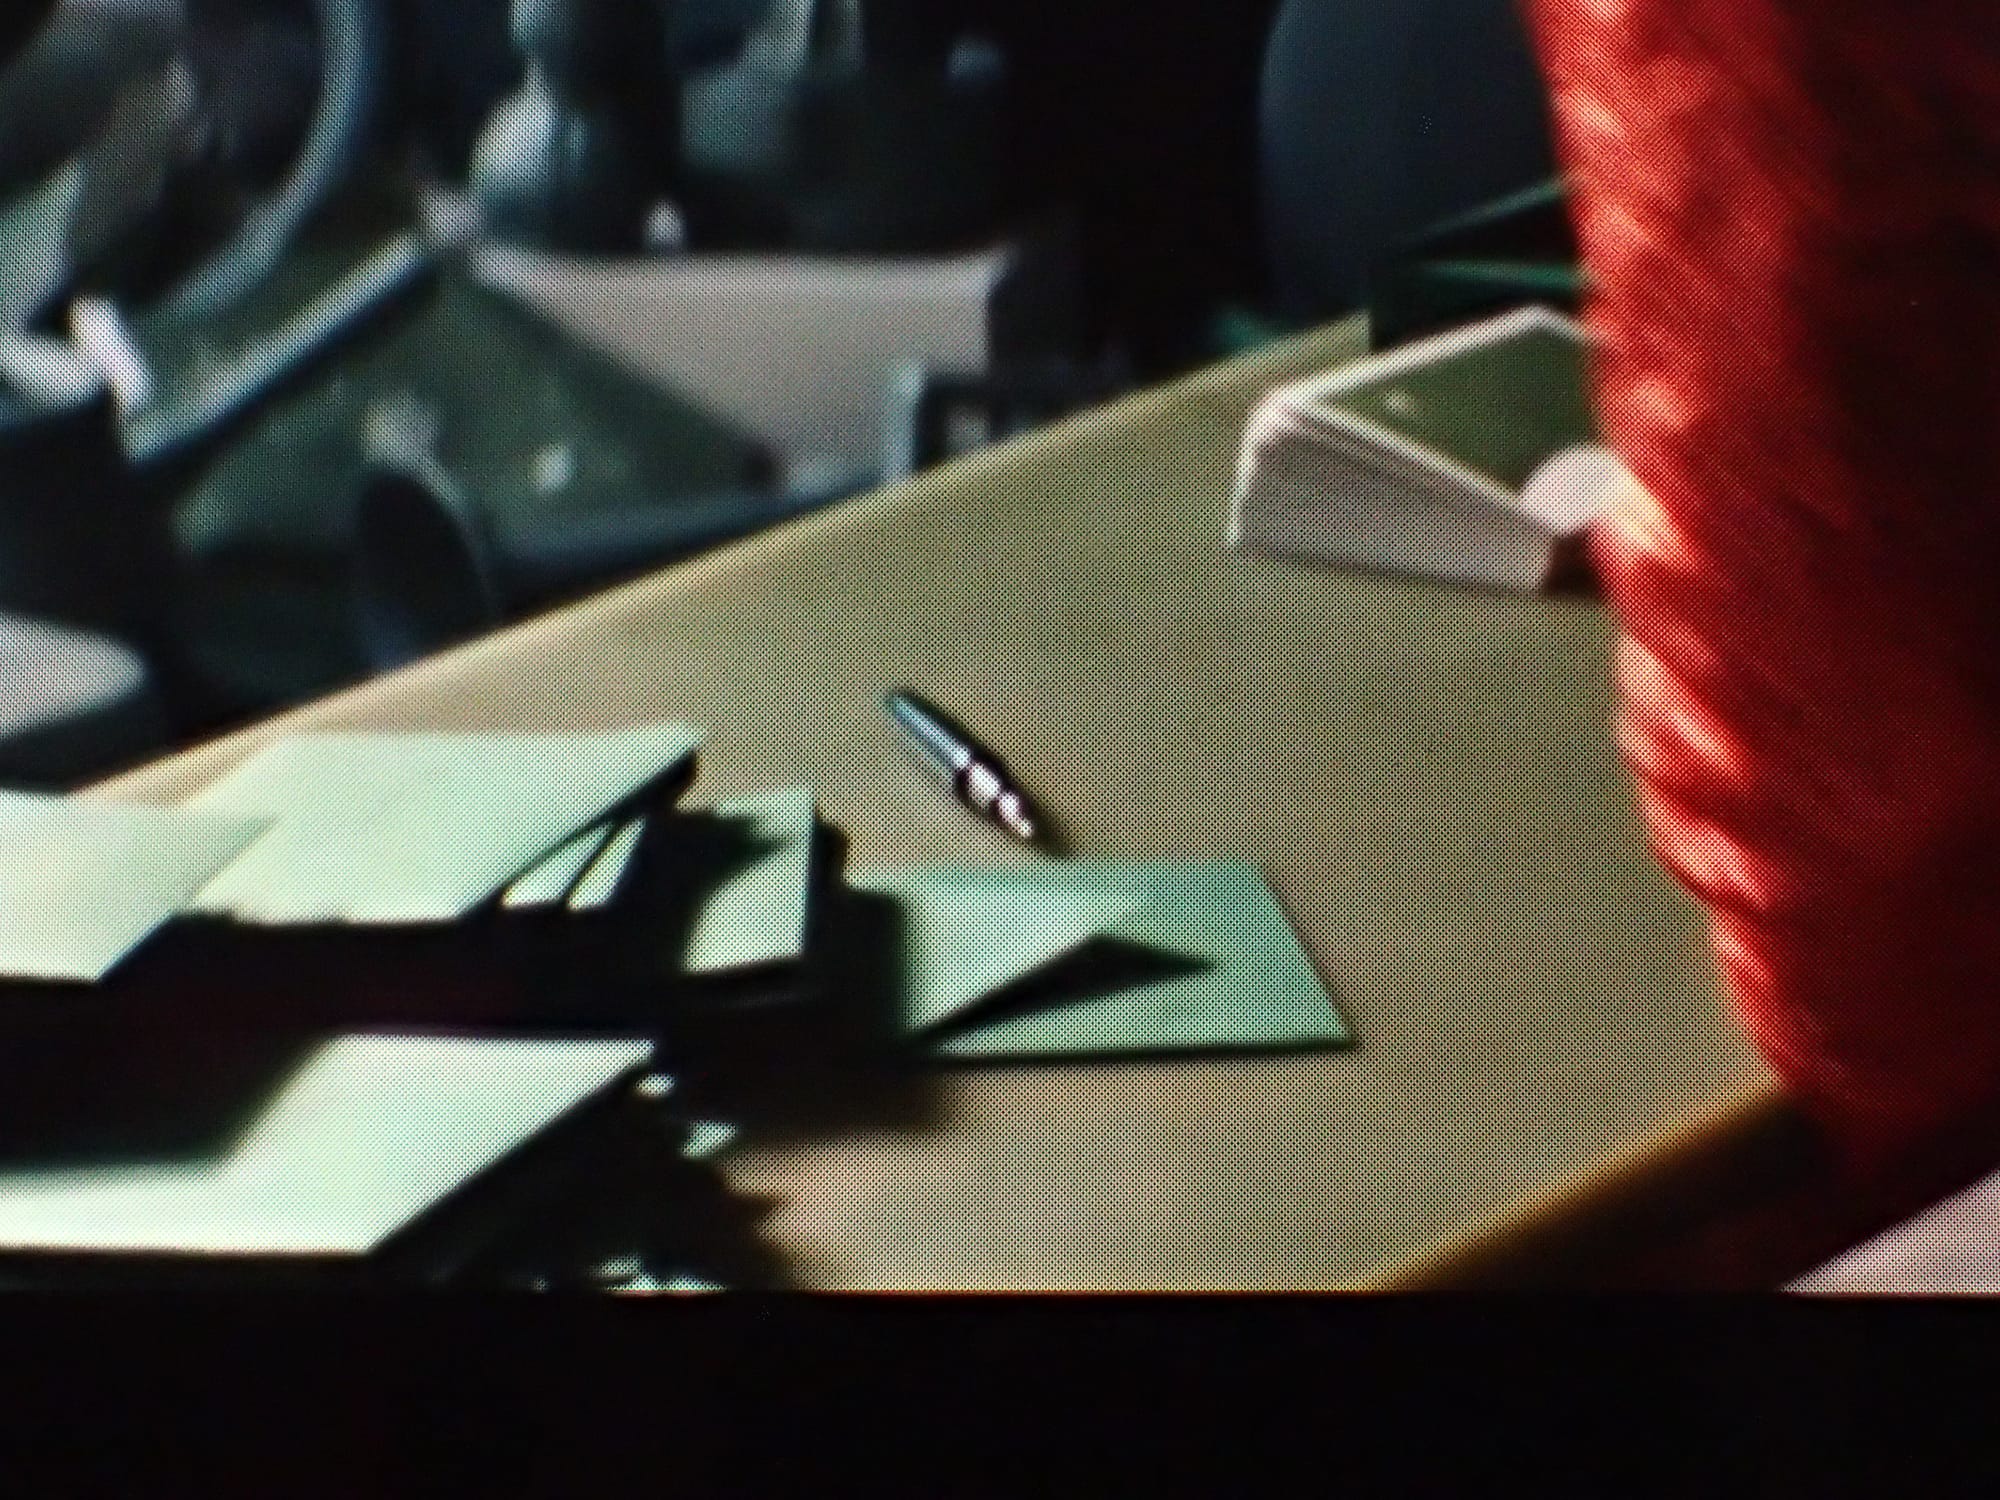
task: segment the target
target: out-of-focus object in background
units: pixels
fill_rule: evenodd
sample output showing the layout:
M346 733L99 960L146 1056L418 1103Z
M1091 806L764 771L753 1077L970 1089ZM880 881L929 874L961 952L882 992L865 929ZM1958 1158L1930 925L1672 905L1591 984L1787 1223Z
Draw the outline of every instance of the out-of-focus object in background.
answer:
M550 254L485 238L467 259L475 279L654 387L666 412L683 409L761 444L770 472L695 489L630 474L623 495L585 504L574 477L579 455L610 444L566 436L533 461L543 498L523 504L511 454L540 419L514 419L507 441L476 452L435 422L372 423L370 468L359 493L354 556L356 623L371 666L390 668L558 601L771 526L953 455L960 426L981 425L974 441L991 441L1119 391L1130 377L1115 365L1081 367L1070 358L1076 323L1066 236L1025 233L979 250L939 255L694 254L605 258ZM587 364L581 348L563 360L579 374ZM499 327L497 308L483 314L489 335Z
M1579 324L1547 309L1530 306L1281 388L1263 400L1246 429L1235 493L1230 542L1250 550L1315 557L1378 570L1532 591L1570 582L1583 568L1582 536L1613 494L1622 471L1598 444L1585 379L1586 340Z
M0 10L0 195L12 194L50 174L96 133L131 86L162 69L173 56L182 8L178 0L16 0Z
M396 64L398 118L437 176L451 182L463 182L475 147L496 106L523 81L525 63L509 37L512 0L399 0L396 13L400 42ZM769 0L655 0L664 15L666 69L672 80L729 61L764 14ZM657 125L668 148L672 148L678 120L662 103L646 100L647 119Z
M275 399L349 349L353 338L401 312L428 291L435 268L431 247L405 236L393 240L278 328L249 343L200 379L175 378L160 398L135 409L121 400L112 379L137 355L108 305L77 303L77 343L18 329L0 339L0 607L70 631L96 633L137 654L176 734L200 732L219 714L214 683L195 666L184 628L187 551L176 534L180 503ZM39 708L22 701L9 704L6 716L32 728L38 742L54 733L42 720L77 699L75 690L49 685ZM108 343L123 351L92 361L79 346ZM112 766L92 755L77 755L75 774ZM14 681L24 694L37 679L30 673ZM0 769L10 765L10 746L0 742Z
M11 63L16 53L43 24L53 7L54 0L17 0L17 3L0 13L0 68Z
M588 254L636 254L644 247L648 218L664 191L672 105L663 10L659 0L514 0L511 22L514 43L527 64L519 89L498 106L473 152L468 183L492 233L521 244Z
M0 191L10 194L0 210L0 328L18 330L48 314L87 277L116 261L133 262L138 247L165 214L171 183L199 157L201 132L195 78L176 49L170 13L65 4L0 79ZM94 46L104 50L101 64L90 53Z
M273 274L293 240L353 177L380 125L390 71L391 31L385 0L186 0L190 19L188 58L199 82L210 133L211 176L220 180L232 228L223 244L182 277L169 303L182 316L204 315L231 306Z
M139 653L110 638L23 616L0 614L0 778L15 786L61 786L118 769L167 748L170 724L152 677Z
M905 253L966 244L998 228L1005 68L995 48L963 34L963 4L921 0L773 0L764 25L750 37L736 61L696 74L683 90L680 140L681 192L695 247Z
M1288 0L1275 21L1266 53L1260 111L1261 181L1269 273L1278 314L1296 322L1321 321L1357 309L1368 296L1371 269L1388 251L1430 226L1552 177L1554 167L1544 83L1511 0Z
M0 194L11 195L0 232L7 256L3 313L13 321L37 315L85 290L125 303L153 303L193 316L217 313L270 275L291 239L352 173L375 118L385 41L379 0L183 0L64 0L0 77Z
M1060 355L1010 361L983 372L968 372L913 359L893 375L890 386L884 478L897 481L951 460L965 450L1011 439L1050 422L1129 393L1137 382L1125 357L1112 353L1091 363Z
M0 656L9 666L0 705L0 775L57 784L104 771L208 724L207 694L189 666L176 619L183 561L174 534L174 511L185 490L253 411L429 275L429 247L399 241L271 336L237 338L238 354L157 379L153 359L162 327L197 341L273 273L295 235L350 175L370 130L384 44L378 0L68 0L38 8L41 23L0 73L0 450L0 610ZM128 315L155 336L135 337Z
M865 481L838 478L816 485L726 490L681 497L633 497L620 507L582 514L501 509L471 489L464 473L454 473L427 442L377 436L369 454L369 472L359 497L355 519L353 602L358 645L375 671L398 667L638 572L685 559L836 502L865 487Z
M1370 346L1379 350L1524 303L1547 305L1575 315L1580 310L1585 284L1563 181L1554 177L1446 220L1391 248L1370 270L1368 308Z
M476 277L676 399L691 401L767 446L786 478L874 471L881 458L884 396L903 367L912 360L968 377L1069 352L1080 320L1072 244L1062 231L1026 231L963 251L928 255L703 254L598 260L541 254L505 244L480 244L470 259Z
M375 669L391 669L647 568L664 566L836 503L880 481L897 481L956 456L960 420L977 428L971 445L1002 440L1124 391L1130 373L1114 361L1091 367L1054 357L966 376L912 361L889 384L881 471L836 469L762 489L721 490L687 497L641 500L587 514L496 509L439 458L434 433L424 426L382 427L372 434L370 467L355 516L354 599L360 645Z
M15 195L48 177L102 128L122 100L158 78L170 55L174 5L65 6L62 25L48 24L56 6L48 2L13 4L0 13L0 195ZM113 767L157 749L166 742L166 719L147 664L134 649L106 635L17 613L0 614L0 777L14 784L58 784ZM32 200L0 218L0 236L28 251L0 272L0 362L0 454L11 471L35 464L53 429L104 427L110 416L106 387L87 360L60 340L26 333L26 316L47 294L50 262L61 259L60 219Z
M382 450L424 455L426 481L504 535L520 526L591 530L603 514L647 507L669 513L714 491L742 491L764 482L770 470L757 446L687 403L650 389L588 354L540 320L477 287L451 262L412 315L373 325L379 335L289 385L282 397L261 407L201 475L178 510L178 545L205 585L187 598L183 629L199 655L200 673L238 713L266 712L410 657L353 635L347 574L358 521L356 503L373 486ZM423 565L424 539L405 532L411 552L384 561L393 576L423 581L415 608L426 612L450 580ZM441 645L454 638L428 629L403 636Z
M12 784L58 785L111 769L165 746L169 732L165 710L150 664L117 631L149 614L155 576L133 530L115 530L125 519L110 433L113 415L105 387L78 354L57 341L17 337L0 346L0 467L31 482L0 485L0 587L7 612L0 614L0 778ZM94 536L81 520L112 510Z

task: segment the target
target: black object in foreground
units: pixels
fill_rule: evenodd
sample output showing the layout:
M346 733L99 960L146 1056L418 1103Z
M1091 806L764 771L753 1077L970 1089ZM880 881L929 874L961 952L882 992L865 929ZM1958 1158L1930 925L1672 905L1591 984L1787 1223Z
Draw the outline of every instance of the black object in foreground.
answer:
M935 769L961 803L1024 842L1035 843L1041 835L1041 816L999 760L934 705L904 688L885 697L885 708L908 732L926 763Z

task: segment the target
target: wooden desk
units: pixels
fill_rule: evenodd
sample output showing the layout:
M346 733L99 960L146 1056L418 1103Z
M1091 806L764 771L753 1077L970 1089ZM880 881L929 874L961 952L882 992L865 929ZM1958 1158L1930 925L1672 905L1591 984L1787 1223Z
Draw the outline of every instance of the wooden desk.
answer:
M1610 619L1596 601L1487 594L1229 553L1220 541L1237 444L1250 405L1271 385L1361 350L1350 324L1240 360L554 614L113 783L115 792L169 800L193 791L274 732L312 727L586 728L670 715L710 727L693 801L803 779L851 836L853 863L1021 858L941 798L897 749L878 700L905 681L960 709L1068 823L1078 853L1247 857L1265 869L1361 1039L1345 1054L943 1073L929 1127L742 1150L729 1169L741 1187L779 1200L767 1229L809 1286L898 1288L1306 1288L1609 1277L1647 1236L1690 1233L1729 1182L1768 1199L1812 1154L1720 1000L1697 911L1650 860L1611 740Z

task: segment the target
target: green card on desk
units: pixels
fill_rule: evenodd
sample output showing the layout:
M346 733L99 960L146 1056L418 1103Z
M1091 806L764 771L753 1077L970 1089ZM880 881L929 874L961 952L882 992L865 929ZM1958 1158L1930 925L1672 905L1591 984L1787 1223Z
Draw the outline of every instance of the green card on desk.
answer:
M196 896L191 910L251 923L436 923L461 919L585 828L686 768L701 736L687 725L663 724L599 735L512 734L332 733L294 736L274 743L190 801L196 810L274 818L275 827Z
M716 805L711 816L741 834L742 860L698 911L689 931L682 962L689 973L712 973L796 961L804 955L810 927L817 803L810 788L794 788L768 794L735 799Z
M356 1033L323 1039L269 1085L245 1121L201 1149L131 1145L111 1154L0 1160L0 1255L49 1254L338 1258L361 1257L588 1099L647 1062L650 1045L627 1039L484 1039Z
M0 975L13 979L90 983L101 979L132 949L181 911L187 900L269 828L269 819L224 816L30 793L0 792Z
M1345 1045L1352 1037L1262 876L1248 864L1224 861L1189 864L1079 860L997 869L932 868L876 871L849 876L853 887L895 900L904 916L901 1018L904 1031L936 1055L963 1060L1279 1049Z
M653 861L668 868L677 897L685 904L672 969L694 976L798 962L805 954L811 921L818 804L810 787L796 787L730 799L707 809L693 809L592 828L569 841L507 888L502 904L516 910L566 905L571 912L594 912L611 906L639 855L642 839L651 836Z

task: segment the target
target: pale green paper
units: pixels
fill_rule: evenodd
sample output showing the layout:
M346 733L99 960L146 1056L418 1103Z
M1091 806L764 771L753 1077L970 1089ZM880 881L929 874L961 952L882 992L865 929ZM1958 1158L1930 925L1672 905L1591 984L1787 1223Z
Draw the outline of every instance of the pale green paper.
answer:
M1276 1048L1347 1043L1351 1035L1260 873L1248 864L1078 860L989 870L901 869L850 875L851 885L898 901L905 915L902 1025L940 1054L968 1059ZM1065 967L1115 944L1134 980L1105 992L1102 969L1066 991ZM1010 985L1045 982L1052 992L1028 1012L998 1009L982 1023L978 1007L1005 999Z
M49 981L96 982L156 929L179 913L197 891L271 826L268 819L221 816L71 797L0 791L0 977Z
M696 912L682 960L684 971L699 975L801 960L807 947L810 920L817 805L812 789L801 787L724 801L713 808L714 817L741 827L759 849L750 862L729 874Z
M367 1253L423 1212L651 1055L650 1043L621 1040L467 1039L356 1034L322 1043L290 1074L240 1137L204 1157L0 1171L0 1249L16 1251L284 1256L353 1256Z
M613 825L600 824L579 833L510 885L502 897L502 906L515 910L547 907L561 904L577 886L585 871L606 847L613 835Z
M689 1127L688 1136L682 1147L682 1155L690 1161L707 1161L719 1156L739 1140L740 1130L730 1123L715 1121L696 1121Z
M810 919L817 803L811 788L797 787L731 799L693 815L707 817L742 835L749 853L747 861L716 873L715 883L696 901L680 966L683 973L708 974L799 960L805 953ZM608 903L637 845L638 825L634 823L609 842L568 899L572 910L594 910ZM658 833L671 842L674 819L669 817ZM689 845L699 858L711 847L698 839ZM540 887L540 869L528 876Z
M466 915L588 825L686 761L702 738L698 730L674 723L595 735L442 733L337 733L300 735L276 742L191 801L202 810L265 815L279 820L267 836L197 895L194 910L261 924L447 922Z
M1008 984L1043 968L1144 906L1149 886L1143 874L1132 867L1065 863L1006 870L931 869L850 876L850 885L893 897L904 913L902 1019L907 1030L918 1032L941 1023Z
M572 910L596 909L609 902L646 830L646 819L633 819L615 828L570 894L567 903Z

